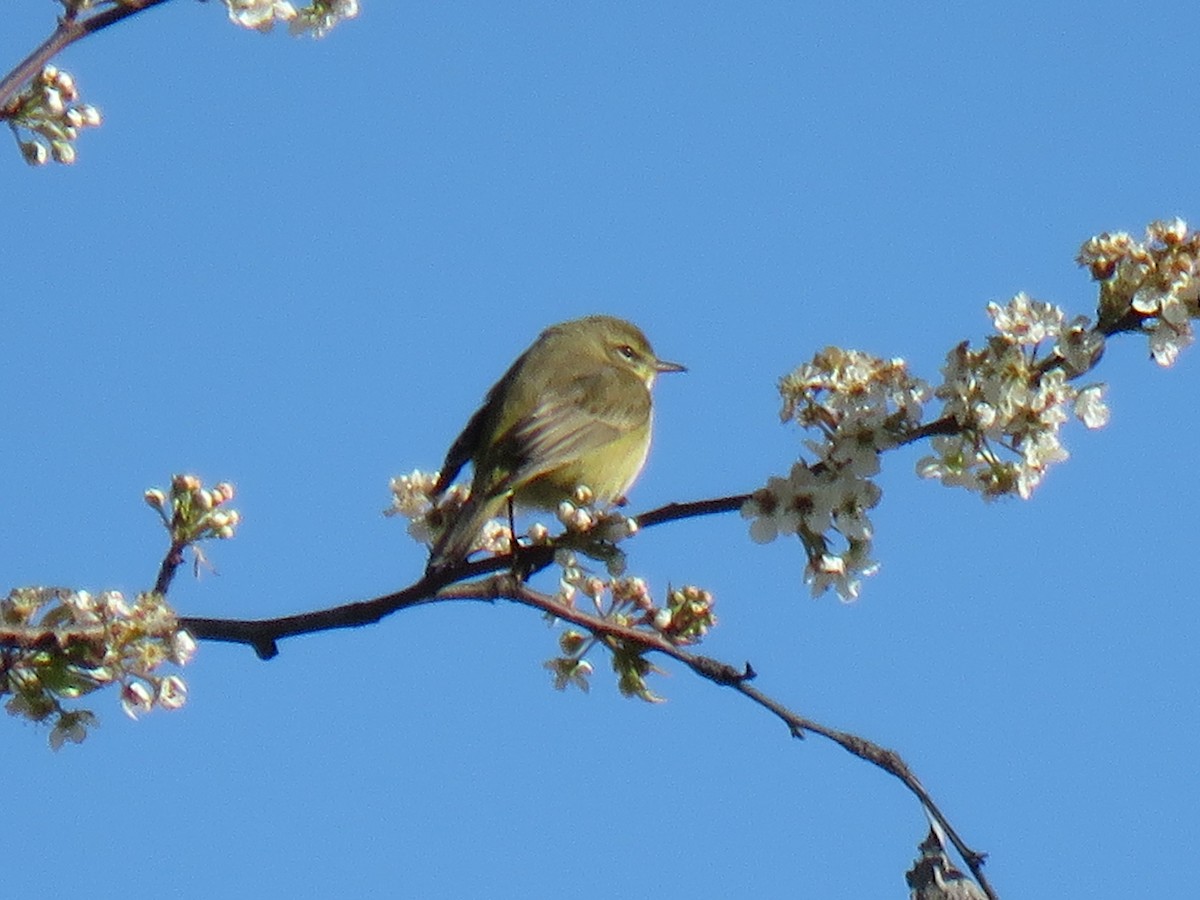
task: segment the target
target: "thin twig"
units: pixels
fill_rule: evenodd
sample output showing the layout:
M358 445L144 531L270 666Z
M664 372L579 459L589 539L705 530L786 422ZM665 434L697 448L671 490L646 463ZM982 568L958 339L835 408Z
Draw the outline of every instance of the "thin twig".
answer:
M0 81L0 118L4 117L5 111L11 112L13 102L23 86L38 74L51 59L67 47L79 40L150 8L165 3L169 0L125 0L120 4L82 19L75 13L61 16L53 33Z
M160 565L153 592L166 596L177 570L184 560L184 551L188 545L186 541L172 540Z
M718 498L680 503L670 503L635 517L639 527L645 528L671 521L740 510L744 503L750 498L751 494L740 494Z
M999 900L981 869L987 855L972 850L959 835L908 766L897 753L851 733L827 727L796 714L744 680L727 685L771 712L787 724L794 737L802 737L804 732L814 732L836 743L848 752L881 768L898 779L919 798L929 813L943 828L947 836L971 871L973 876L990 900ZM703 672L693 669L703 676Z
M831 740L853 755L882 769L902 782L921 802L942 827L976 880L991 900L999 900L981 870L985 856L967 845L899 754L859 736L823 725L796 713L749 683L757 675L749 664L740 669L715 659L685 651L657 633L619 624L599 616L588 614L530 587L507 574L498 574L479 582L455 585L438 595L446 599L510 600L536 609L584 628L599 636L613 637L668 656L687 666L699 676L716 684L729 687L771 712L785 723L794 737L802 738L807 731Z

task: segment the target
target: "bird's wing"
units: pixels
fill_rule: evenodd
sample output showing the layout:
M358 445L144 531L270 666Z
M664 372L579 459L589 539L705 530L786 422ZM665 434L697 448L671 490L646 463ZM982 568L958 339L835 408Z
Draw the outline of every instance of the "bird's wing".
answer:
M629 372L605 366L598 371L582 374L569 382L567 386L544 397L531 414L515 423L498 441L503 456L511 461L509 484L519 484L568 464L583 454L612 442L644 422L649 414L650 395L639 382L637 392L629 391L628 380L637 378Z
M471 459L483 435L489 428L488 420L490 415L486 401L474 414L449 450L440 470L438 481L432 492L435 497L440 495L448 489L461 470Z
M475 412L449 450L440 470L439 478L433 492L435 497L446 491L464 466L473 459L477 459L481 444L490 441L490 434L497 425L495 419L502 404L502 394L517 376L532 351L528 350L516 359L503 376L492 386L479 409Z

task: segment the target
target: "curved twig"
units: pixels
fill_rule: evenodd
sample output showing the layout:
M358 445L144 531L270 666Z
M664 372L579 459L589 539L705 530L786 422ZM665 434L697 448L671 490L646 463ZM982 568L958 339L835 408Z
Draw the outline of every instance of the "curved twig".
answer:
M37 75L52 58L75 42L152 7L168 2L168 0L123 0L120 4L82 19L77 13L68 13L60 18L54 32L12 70L0 80L0 119L10 110L15 97L24 85Z
M458 584L439 592L438 599L509 600L538 610L603 636L615 638L670 657L712 683L731 688L770 712L785 723L793 737L803 738L806 732L817 734L834 742L853 755L880 768L900 781L914 794L942 828L987 896L993 900L998 898L981 869L986 855L970 848L953 827L925 788L899 754L860 736L826 726L794 712L750 683L757 675L749 662L741 669L710 657L691 653L672 643L658 633L619 624L579 610L548 595L534 590L511 574L498 573L477 582Z

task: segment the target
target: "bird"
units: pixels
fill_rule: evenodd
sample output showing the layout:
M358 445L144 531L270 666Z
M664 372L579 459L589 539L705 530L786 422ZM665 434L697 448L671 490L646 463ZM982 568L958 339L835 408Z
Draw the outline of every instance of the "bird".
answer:
M653 411L651 391L659 374L686 371L684 366L658 358L641 329L626 320L606 315L593 315L556 324L545 329L500 378L449 449L431 495L438 500L469 461L474 466L469 497L433 544L426 572L436 573L467 559L485 523L500 514L510 501L516 506L555 509L584 485L598 504L620 503L645 464L651 441Z

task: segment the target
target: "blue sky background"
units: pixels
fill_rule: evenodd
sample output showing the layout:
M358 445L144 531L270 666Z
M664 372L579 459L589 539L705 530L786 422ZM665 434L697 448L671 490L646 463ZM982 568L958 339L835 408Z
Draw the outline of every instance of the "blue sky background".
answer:
M637 320L663 355L692 369L660 384L655 453L632 495L633 509L753 489L790 466L802 435L778 424L775 379L828 343L904 358L931 380L950 346L986 335L985 304L1020 291L1090 314L1096 292L1072 259L1086 237L1175 215L1200 217L1193 90L1187 78L1196 29L1171 6L1135 10L1121 3L879 5L573 2L405 4L364 0L362 15L318 43L236 30L218 5L178 0L73 47L60 59L107 121L81 138L77 166L28 170L14 149L0 158L5 213L0 558L4 587L43 583L135 592L152 584L165 536L140 494L180 470L236 482L244 524L237 540L210 547L219 575L179 578L171 595L180 613L260 618L392 592L420 574L424 554L383 510L391 475L435 466L493 379L546 323L600 310ZM289 640L270 664L241 647L205 644L188 670L189 707L131 723L107 694L94 699L104 724L83 746L50 753L43 730L3 721L12 897L45 889L92 896L900 897L925 819L899 783L816 737L802 743L744 700L668 665L659 707L620 698L600 657L591 695L553 692L541 663L556 652L555 630L521 607L450 604L407 612L371 628ZM1099 375L1111 384L1112 425L1098 433L1068 428L1071 462L1054 470L1032 502L992 503L915 478L919 447L887 457L875 519L881 571L854 606L806 595L798 544L754 545L736 515L648 530L630 546L631 566L657 589L690 581L715 591L720 622L703 652L758 669L760 687L806 715L900 751L972 845L991 854L988 873L1006 898L1165 896L1200 878L1196 578L1196 353L1161 372L1139 338L1111 343ZM29 0L6 8L0 58L13 65L49 31L57 5Z

